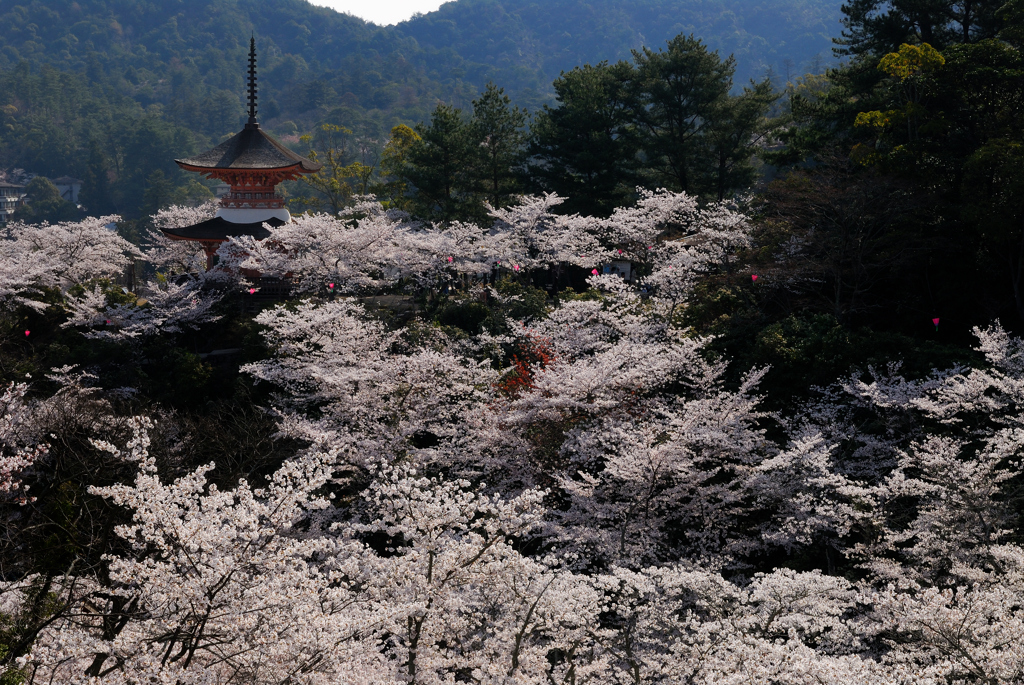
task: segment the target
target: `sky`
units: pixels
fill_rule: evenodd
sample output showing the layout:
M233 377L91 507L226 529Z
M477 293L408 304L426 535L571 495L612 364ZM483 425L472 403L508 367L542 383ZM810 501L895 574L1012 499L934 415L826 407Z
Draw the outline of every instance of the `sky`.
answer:
M346 12L377 24L384 25L394 24L408 19L415 13L426 13L436 10L446 0L309 0L312 4L320 6L329 7L341 12Z

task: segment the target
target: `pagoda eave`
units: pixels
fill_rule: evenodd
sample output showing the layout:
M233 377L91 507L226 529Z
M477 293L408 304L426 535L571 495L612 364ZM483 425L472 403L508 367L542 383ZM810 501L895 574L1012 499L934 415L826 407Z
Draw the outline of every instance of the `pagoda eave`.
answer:
M264 169L198 167L179 160L175 160L178 166L184 170L198 173L208 178L216 178L224 181L232 185L241 185L240 181L257 177L262 181L259 185L275 185L283 181L294 180L306 174L315 173L302 168L299 164L287 167Z
M161 228L162 233L169 238L179 240L190 240L200 242L222 242L232 237L251 236L259 240L265 239L271 235L267 227L276 228L285 224L284 220L274 217L265 220L242 223L229 221L219 215L190 226L174 228Z

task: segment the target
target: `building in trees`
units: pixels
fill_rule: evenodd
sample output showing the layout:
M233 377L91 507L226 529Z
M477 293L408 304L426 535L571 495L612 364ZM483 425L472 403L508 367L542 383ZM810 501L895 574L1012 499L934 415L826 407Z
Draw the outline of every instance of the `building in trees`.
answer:
M0 226L6 225L14 211L25 203L26 191L25 186L6 182L0 182Z
M221 197L219 209L213 218L186 227L161 229L171 239L199 242L206 254L208 268L213 266L218 247L229 238L248 235L262 239L270 235L264 225L279 226L291 220L283 198L276 193L276 186L284 181L317 172L321 165L294 153L261 129L257 120L257 95L255 42L252 38L250 45L248 85L248 120L242 131L210 150L190 158L174 160L183 169L199 173L209 178L216 178L230 186L230 191Z
M79 195L84 181L68 176L63 176L53 180L54 185L56 186L62 199L77 205L79 204Z

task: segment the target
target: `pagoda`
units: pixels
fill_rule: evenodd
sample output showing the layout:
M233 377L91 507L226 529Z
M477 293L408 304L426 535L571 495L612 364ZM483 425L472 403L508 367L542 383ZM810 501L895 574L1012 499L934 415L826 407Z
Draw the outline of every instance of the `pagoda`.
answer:
M216 178L230 186L230 191L221 198L221 205L213 218L188 227L160 229L170 239L193 241L201 245L207 257L207 269L214 267L217 249L231 237L249 235L262 240L270 235L264 224L277 227L291 220L283 199L276 191L276 186L284 181L298 178L302 175L315 173L323 166L291 151L260 128L257 118L256 50L254 36L250 43L248 78L248 120L243 130L219 145L194 157L174 160L180 168L199 173L208 178Z

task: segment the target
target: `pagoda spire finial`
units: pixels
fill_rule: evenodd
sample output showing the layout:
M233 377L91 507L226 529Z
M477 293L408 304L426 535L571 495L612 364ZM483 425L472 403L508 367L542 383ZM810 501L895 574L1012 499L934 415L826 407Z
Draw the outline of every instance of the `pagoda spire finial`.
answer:
M248 121L246 125L259 127L256 117L257 111L257 85L255 40L253 35L250 42L248 78Z

